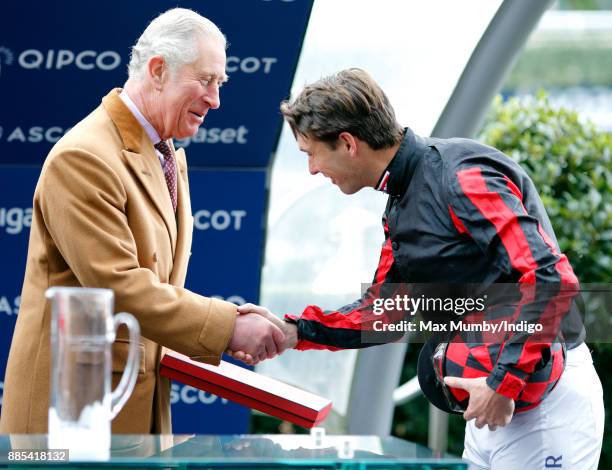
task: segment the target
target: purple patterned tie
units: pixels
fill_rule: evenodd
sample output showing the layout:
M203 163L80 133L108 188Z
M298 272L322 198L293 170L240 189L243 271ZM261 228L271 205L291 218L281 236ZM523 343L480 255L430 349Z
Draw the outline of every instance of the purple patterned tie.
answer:
M171 149L165 141L161 141L153 146L163 155L164 159L162 166L172 203L173 209L176 213L177 203L177 178L175 160Z

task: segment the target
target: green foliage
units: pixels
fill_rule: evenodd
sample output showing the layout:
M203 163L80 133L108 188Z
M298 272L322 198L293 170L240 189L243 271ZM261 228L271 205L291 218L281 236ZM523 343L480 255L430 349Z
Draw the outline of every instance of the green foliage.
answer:
M558 5L559 10L607 10L612 9L612 0L559 0Z

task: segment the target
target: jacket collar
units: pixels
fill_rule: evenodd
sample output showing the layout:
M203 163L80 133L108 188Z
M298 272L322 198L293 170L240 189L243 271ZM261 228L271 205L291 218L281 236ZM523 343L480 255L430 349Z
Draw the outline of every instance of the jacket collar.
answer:
M427 149L424 139L414 134L410 128L405 128L404 136L399 148L381 177L381 183L386 178L386 185L379 188L391 196L401 196L406 192L416 168L422 156L426 153Z
M136 153L142 153L151 152L155 153L153 145L144 129L133 114L119 96L122 90L121 88L115 88L108 93L102 100L103 105L109 115L117 128L124 145L124 149Z
M157 132L153 126L142 113L135 103L133 101L125 89L119 93L119 97L129 109L136 118L139 123L143 128L152 143L156 144L162 140Z

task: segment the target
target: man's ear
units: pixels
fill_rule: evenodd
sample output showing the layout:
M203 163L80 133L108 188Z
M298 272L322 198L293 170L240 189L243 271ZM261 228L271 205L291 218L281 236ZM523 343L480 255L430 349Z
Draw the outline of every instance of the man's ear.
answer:
M157 91L161 91L166 80L168 74L166 62L162 56L157 55L150 58L147 64L147 77L151 82Z
M341 132L338 137L338 143L346 149L351 157L353 157L357 154L358 148L358 141L353 135L348 132Z

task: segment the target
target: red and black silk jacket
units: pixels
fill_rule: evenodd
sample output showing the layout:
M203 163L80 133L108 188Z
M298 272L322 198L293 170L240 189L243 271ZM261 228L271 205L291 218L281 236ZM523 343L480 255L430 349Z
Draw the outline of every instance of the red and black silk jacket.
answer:
M445 139L421 138L407 128L402 143L380 180L378 189L390 194L383 218L385 237L373 285L405 283L514 283L532 285L538 283L579 285L566 256L559 252L558 244L542 202L531 180L519 165L500 151L472 140L459 138ZM299 341L295 349L338 349L363 347L361 333L364 328L370 328L373 317L371 296L366 292L362 298L335 311L324 311L316 306L308 306L299 317L287 315L285 320L297 323ZM503 395L516 399L540 361L546 344L539 341L510 341L501 347L501 351L487 380L489 386ZM579 338L571 347L581 343Z

